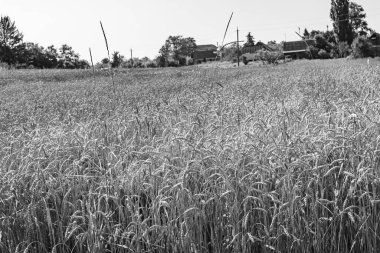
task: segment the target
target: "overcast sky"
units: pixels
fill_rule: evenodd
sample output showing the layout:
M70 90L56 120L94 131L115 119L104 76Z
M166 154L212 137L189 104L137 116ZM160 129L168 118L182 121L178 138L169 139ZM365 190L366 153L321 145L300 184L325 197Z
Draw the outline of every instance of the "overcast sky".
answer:
M331 30L332 24L329 17L330 0L221 0L82 0L0 0L0 15L9 15L24 36L24 41L34 42L46 47L53 44L57 47L65 43L69 45L85 59L89 59L88 47L91 47L95 63L107 56L99 21L101 20L106 31L111 52L117 51L129 58L131 47L134 57L155 57L166 39L170 35L180 35L194 37L198 44L214 44L221 43L227 23L232 10L234 13L225 43L236 40L236 30L239 26L241 40L245 39L246 33L251 32L256 39L265 42L272 40L281 41L285 40L289 41L299 39L295 32L299 28L326 30L328 25ZM363 6L367 14L367 20L371 28L380 31L380 0L359 0L355 1Z

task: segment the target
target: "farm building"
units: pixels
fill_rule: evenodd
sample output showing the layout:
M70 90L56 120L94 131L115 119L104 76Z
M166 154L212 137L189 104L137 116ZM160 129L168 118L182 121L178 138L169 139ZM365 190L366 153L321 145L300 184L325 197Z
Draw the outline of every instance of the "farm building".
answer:
M375 54L375 56L380 56L380 34L378 33L373 33L369 38L373 46Z
M308 51L309 46L314 46L315 44L315 40L310 39L308 40L292 41L288 42L284 42L283 48L283 52L285 56L289 56L293 58L299 59L300 58L308 58L307 49Z
M264 50L273 51L273 49L266 45L262 43L263 44L260 44L252 46L244 46L241 51L242 54L248 54L246 53L250 54L254 53L260 50Z
M217 48L215 45L210 44L208 45L198 45L193 54L192 53L192 58L195 64L197 64L203 62L211 61L215 61L217 57L217 52L216 54Z
M249 46L244 46L241 50L241 54L242 60L244 64L249 64L247 63L253 61L257 60L257 56L254 54L260 50L270 51L274 51L274 49L263 43L258 43L257 45Z

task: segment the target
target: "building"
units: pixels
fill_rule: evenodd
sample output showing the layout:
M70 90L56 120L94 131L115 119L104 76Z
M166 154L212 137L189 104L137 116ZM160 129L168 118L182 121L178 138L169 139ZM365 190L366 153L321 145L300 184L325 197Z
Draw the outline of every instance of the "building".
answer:
M375 55L376 56L380 56L380 34L378 33L373 33L369 38L369 39L371 42L372 43Z
M210 44L208 45L198 45L193 54L192 53L192 58L194 63L197 64L202 63L200 62L215 61L217 58L217 47L214 45Z
M305 58L309 58L309 55L308 50L310 46L315 46L315 40L309 39L308 40L292 41L288 42L284 42L283 47L283 53L285 56L289 56L296 59Z
M263 43L259 42L255 45L251 46L243 46L241 50L241 57L244 64L248 64L248 62L254 61L258 60L257 56L254 54L260 50L270 51L274 51L274 49Z
M251 54L255 53L260 50L274 51L273 50L273 49L266 45L262 43L261 44L257 43L257 45L249 46L243 46L242 50L241 48L241 53L244 54Z

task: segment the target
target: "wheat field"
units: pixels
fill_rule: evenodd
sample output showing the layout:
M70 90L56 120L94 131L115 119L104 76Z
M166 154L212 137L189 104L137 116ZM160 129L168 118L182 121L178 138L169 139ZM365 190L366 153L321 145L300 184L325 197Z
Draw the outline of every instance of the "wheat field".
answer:
M175 69L115 70L113 84L107 71L97 71L93 77L91 70L72 71L32 70L0 72L0 252L229 252L380 252L380 60L351 60L310 61L298 61L276 66L246 66L239 68L200 68L195 66Z

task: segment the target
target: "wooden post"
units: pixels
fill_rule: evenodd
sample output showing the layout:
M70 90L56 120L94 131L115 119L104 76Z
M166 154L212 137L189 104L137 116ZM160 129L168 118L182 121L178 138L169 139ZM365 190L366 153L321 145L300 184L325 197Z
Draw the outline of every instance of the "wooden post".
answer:
M239 54L240 56L239 49L239 31L237 27L237 56L238 66L240 66L240 59Z

